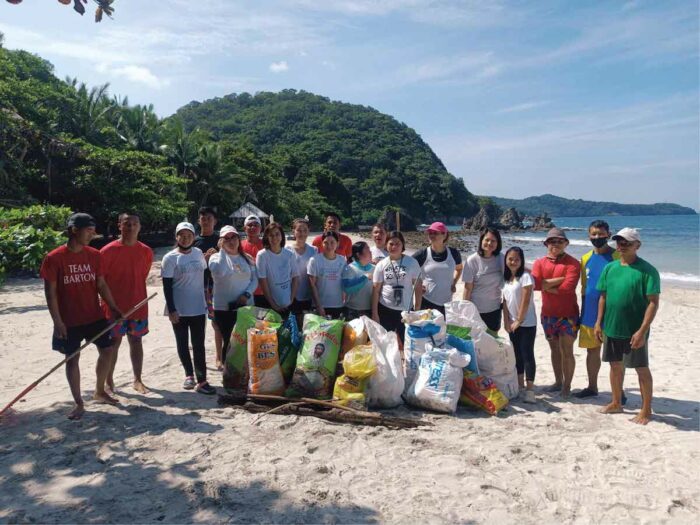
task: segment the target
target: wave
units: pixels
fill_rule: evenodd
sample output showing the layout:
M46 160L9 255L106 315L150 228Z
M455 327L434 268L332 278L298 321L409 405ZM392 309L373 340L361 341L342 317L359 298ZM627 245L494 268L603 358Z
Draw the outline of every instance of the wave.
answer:
M667 272L660 272L660 276L661 280L666 281L670 281L686 283L691 284L700 284L700 276L695 274Z
M521 242L542 243L545 238L543 237L519 236L508 238L506 239L513 242ZM573 239L569 239L569 244L573 246L581 246L592 247L589 240L585 240Z

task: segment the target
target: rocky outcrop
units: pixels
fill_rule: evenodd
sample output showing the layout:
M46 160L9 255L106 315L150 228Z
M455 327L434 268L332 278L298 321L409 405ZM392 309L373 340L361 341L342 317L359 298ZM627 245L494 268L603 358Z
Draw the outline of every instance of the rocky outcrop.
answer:
M463 230L470 232L476 232L486 227L498 227L499 223L498 218L500 213L498 207L492 204L484 204L476 215L468 219L465 219L463 223Z
M529 228L532 230L548 230L555 226L551 219L546 212L541 213L543 214L537 216L532 219L532 226Z
M498 222L501 228L505 230L519 229L523 229L522 219L519 214L514 207L509 208L499 217Z
M402 211L399 212L400 218L400 230L403 232L417 231L417 226L415 220L409 215ZM392 210L386 210L379 219L379 222L385 224L388 231L396 230L396 211Z

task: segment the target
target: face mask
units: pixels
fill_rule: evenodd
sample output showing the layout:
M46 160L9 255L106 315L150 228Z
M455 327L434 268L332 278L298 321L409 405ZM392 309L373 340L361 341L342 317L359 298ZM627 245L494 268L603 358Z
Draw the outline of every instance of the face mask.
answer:
M597 248L601 248L608 244L608 238L593 238L595 239L590 239L591 244L595 247Z
M194 243L191 244L187 246L181 245L183 244L178 243L177 245L179 249L184 250L182 251L186 251L188 250L192 247Z

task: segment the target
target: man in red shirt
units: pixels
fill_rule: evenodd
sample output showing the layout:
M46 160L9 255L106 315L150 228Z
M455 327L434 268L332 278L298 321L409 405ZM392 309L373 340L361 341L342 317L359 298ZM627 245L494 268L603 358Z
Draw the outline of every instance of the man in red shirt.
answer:
M336 213L331 212L327 214L324 225L324 231L333 231L337 233L339 237L338 247L336 253L345 257L346 259L352 255L352 240L346 235L340 233L341 223L341 219ZM323 239L321 234L314 238L312 244L320 253L322 250L322 245Z
M140 217L134 213L126 212L119 215L118 224L121 236L101 249L102 266L105 280L120 311L127 311L139 302L146 298L146 282L153 258L153 252L148 246L137 240L141 228ZM148 333L148 305L146 304L113 328L111 333L113 344L112 359L106 383L111 392L115 391L113 376L122 339L126 334L129 345L134 378L133 388L138 392L144 394L148 391L142 381L143 354L142 337ZM110 319L111 313L107 304L102 302L104 316Z
M255 215L250 215L245 220L244 225L244 229L246 233L246 239L241 241L241 250L251 256L254 262L256 260L257 254L263 247L263 243L260 237L261 231L261 223L259 218ZM259 285L254 292L254 299L255 305L269 308L269 305L265 299L262 289Z
M69 218L67 226L68 243L48 253L42 264L40 274L44 282L46 300L54 325L52 348L67 356L74 354L84 340L91 340L107 328L108 324L99 303L100 296L111 309L113 318L120 318L122 314L112 297L109 288L104 280L100 252L88 246L95 235L95 221L89 214L75 213ZM94 398L98 402L117 404L117 400L105 392L105 384L111 361L111 336L107 331L94 341L99 351L96 370L97 379ZM66 363L66 374L75 405L67 418L76 420L82 417L84 409L80 386L79 353Z
M580 272L580 262L564 252L569 243L564 231L558 228L552 228L548 233L544 243L547 248L547 255L535 261L532 272L535 282L535 289L542 292L541 322L550 347L550 352L555 381L547 390L552 392L560 390L563 398L569 397L575 366L573 348L579 325L579 310L576 293Z

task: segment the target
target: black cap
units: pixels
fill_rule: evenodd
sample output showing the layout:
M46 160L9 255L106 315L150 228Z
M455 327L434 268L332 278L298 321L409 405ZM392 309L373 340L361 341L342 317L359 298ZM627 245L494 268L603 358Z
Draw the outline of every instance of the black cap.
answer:
M96 225L94 218L90 215L86 213L73 213L69 218L67 224L67 228L74 227L80 229L80 228L95 227Z

